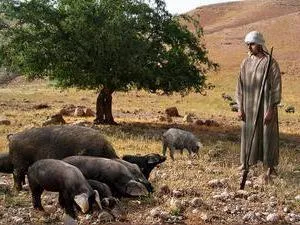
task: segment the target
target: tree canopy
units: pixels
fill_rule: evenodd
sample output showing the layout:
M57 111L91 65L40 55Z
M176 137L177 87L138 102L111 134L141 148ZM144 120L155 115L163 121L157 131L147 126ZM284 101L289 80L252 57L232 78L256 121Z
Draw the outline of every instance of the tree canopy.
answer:
M22 1L14 0L2 0L0 4L1 9L0 32L0 64L11 69L16 70L30 78L45 77L56 80L58 86L97 89L106 88L111 93L118 90L127 90L133 87L154 91L161 90L167 93L178 92L187 93L192 90L200 92L204 84L206 69L214 69L218 66L208 59L206 47L201 43L202 31L197 22L195 32L191 32L179 22L180 17L171 15L165 8L164 0L26 0ZM183 16L187 21L192 19L187 16Z

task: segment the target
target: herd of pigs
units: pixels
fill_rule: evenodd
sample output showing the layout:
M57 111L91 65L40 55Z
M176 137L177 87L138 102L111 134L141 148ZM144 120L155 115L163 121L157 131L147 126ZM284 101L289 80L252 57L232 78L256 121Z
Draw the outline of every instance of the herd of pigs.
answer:
M119 197L129 197L146 196L155 190L148 179L150 174L154 167L166 160L166 152L168 148L171 159L174 160L174 150L180 150L187 149L190 155L197 154L202 145L194 135L190 132L174 128L167 130L162 136L163 156L155 153L144 155L126 155L121 158L117 155L113 147L100 132L101 131L88 127L63 125L65 126L53 126L38 128L34 128L17 133L8 135L9 148L9 152L0 154L0 172L13 174L14 184L15 190L20 191L25 183L25 176L27 175L28 181L32 196L33 207L39 210L43 210L41 202L41 196L44 190L59 193L59 205L64 209L65 213L71 220L75 221L76 217L76 208L80 209L83 213L87 213L91 209L94 202L101 208L112 209L117 203Z

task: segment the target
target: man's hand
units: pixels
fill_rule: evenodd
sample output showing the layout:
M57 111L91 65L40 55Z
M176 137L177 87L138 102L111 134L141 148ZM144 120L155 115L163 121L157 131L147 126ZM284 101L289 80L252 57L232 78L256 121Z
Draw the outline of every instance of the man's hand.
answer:
M243 111L239 111L237 114L239 120L241 120L245 122L246 117L244 112Z
M266 113L264 117L264 123L265 125L269 123L270 123L270 122L272 119L274 112L274 110L271 106Z

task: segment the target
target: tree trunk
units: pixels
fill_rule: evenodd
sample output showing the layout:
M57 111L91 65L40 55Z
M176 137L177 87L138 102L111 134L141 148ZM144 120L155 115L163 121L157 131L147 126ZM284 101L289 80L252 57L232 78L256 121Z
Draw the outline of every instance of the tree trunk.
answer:
M117 124L114 120L112 113L112 95L113 91L106 87L104 87L100 92L97 98L96 107L96 118L94 121L95 124L113 124L113 125Z

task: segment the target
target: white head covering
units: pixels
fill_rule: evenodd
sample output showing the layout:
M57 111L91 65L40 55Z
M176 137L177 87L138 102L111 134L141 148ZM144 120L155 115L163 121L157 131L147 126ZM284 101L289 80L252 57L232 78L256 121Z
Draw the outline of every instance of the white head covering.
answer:
M252 31L250 32L245 36L245 40L244 40L246 44L253 43L255 43L262 46L264 51L268 52L266 47L265 45L265 41L263 36L260 32L256 31Z

